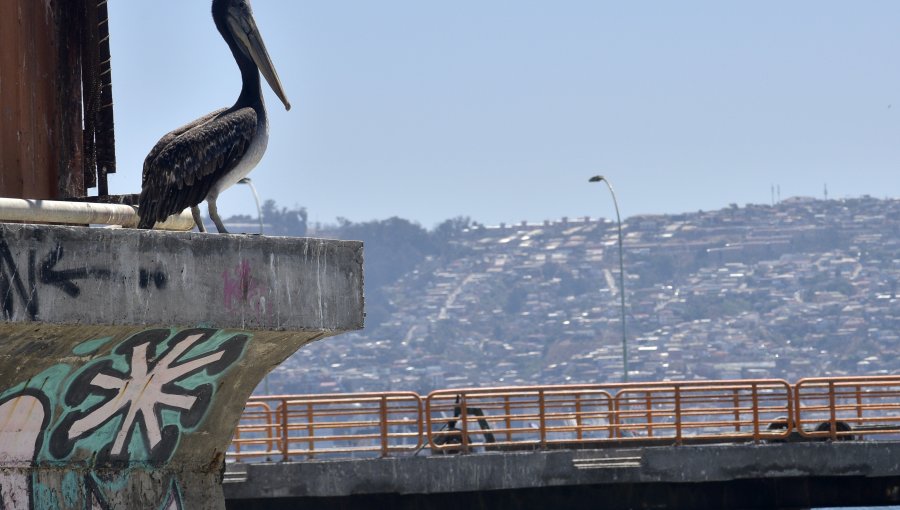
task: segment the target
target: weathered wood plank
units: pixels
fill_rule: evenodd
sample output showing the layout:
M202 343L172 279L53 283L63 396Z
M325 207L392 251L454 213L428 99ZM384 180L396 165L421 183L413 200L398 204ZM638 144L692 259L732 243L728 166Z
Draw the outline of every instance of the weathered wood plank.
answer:
M0 0L0 85L0 196L25 198L53 198L84 195L83 177L81 173L81 107L79 44L81 16L67 16L84 0ZM72 175L74 167L79 175Z

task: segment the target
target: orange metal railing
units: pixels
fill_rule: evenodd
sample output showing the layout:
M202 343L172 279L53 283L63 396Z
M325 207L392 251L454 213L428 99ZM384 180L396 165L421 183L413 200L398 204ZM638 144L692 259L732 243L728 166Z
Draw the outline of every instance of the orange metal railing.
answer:
M614 411L613 397L603 385L549 386L442 390L431 393L424 399L427 437L427 443L432 452L466 450L476 447L490 449L535 448L544 448L559 443L584 442L614 437L612 422Z
M248 401L227 457L238 460L263 459L285 461L337 457L412 455L427 447L432 454L477 451L598 447L607 444L672 444L844 439L870 436L900 440L900 376L803 379L793 385L781 379L706 381L452 389L435 391L424 397L412 392L255 397Z
M784 439L790 434L789 427L779 428L770 425L783 420L790 421L793 406L791 386L785 380L745 380L668 383L651 383L631 385L616 394L617 426L618 437L625 441L665 440L680 444L686 439L694 441L713 440L722 442L735 441L754 441Z
M792 415L792 392L789 383L781 380L747 380L667 383L636 383L625 385L560 386L449 390L433 392L424 399L428 444L432 451L479 448L490 449L507 449L511 446L544 448L563 447L584 447L601 442L663 442L681 444L684 440L755 441L787 438L791 431L768 426L780 419L789 420ZM472 413L472 409L482 411L484 418Z
M900 376L875 376L867 377L809 378L800 380L794 387L796 407L797 432L804 437L810 438L851 439L855 437L894 435L893 439L900 439Z
M414 392L388 392L384 393L357 393L353 394L252 397L236 429L228 456L237 459L261 458L288 461L302 458L371 455L384 456L405 451L414 452L421 448L423 439L422 426L421 398Z

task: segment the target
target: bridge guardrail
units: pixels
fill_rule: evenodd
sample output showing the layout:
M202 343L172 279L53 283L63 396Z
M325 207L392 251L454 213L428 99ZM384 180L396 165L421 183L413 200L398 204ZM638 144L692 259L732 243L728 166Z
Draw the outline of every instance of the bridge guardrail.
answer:
M592 441L613 437L613 397L604 386L586 385L582 386L548 386L442 390L434 392L425 397L425 410L427 443L432 452L468 451L476 447L488 449L510 449L517 446L524 448L533 447L545 448L556 443Z
M790 433L789 427L770 426L791 419L793 406L791 385L782 379L707 381L663 383L635 383L623 385L548 386L442 390L431 393L424 399L428 445L432 451L468 451L481 448L486 450L526 448L582 447L602 442L673 442L680 445L684 440L751 441L786 439Z
M288 461L300 458L325 458L339 456L370 455L385 456L400 452L415 452L421 448L423 441L421 399L415 392L388 392L384 393L366 393L289 396L251 397L236 430L228 457L243 460L254 458Z
M753 441L786 439L789 435L793 404L791 386L787 381L775 379L708 381L669 383L640 383L626 387L616 394L615 403L619 438L624 441L673 440L680 445L684 440Z
M451 389L435 391L424 397L412 392L294 395L250 398L226 456L234 460L262 459L274 461L369 456L412 455L427 447L431 454L483 451L597 447L606 444L682 444L688 442L710 442L850 439L869 435L900 440L900 376L803 379L793 385L781 379L664 382Z
M837 440L874 435L893 435L900 439L900 376L871 376L863 377L807 378L799 380L794 387L795 394L797 431L802 437Z

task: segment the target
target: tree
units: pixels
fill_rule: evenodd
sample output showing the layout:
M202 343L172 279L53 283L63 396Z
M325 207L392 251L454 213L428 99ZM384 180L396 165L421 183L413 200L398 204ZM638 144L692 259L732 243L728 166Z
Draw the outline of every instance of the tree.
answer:
M263 220L266 225L266 229L265 233L268 235L275 235L299 237L303 237L307 235L307 224L308 214L305 206L298 209L289 209L285 207L279 209L276 205L275 201L270 199L265 201L261 208Z
M433 234L438 241L447 241L456 238L473 224L472 220L468 217L459 216L454 218L446 220L435 227Z

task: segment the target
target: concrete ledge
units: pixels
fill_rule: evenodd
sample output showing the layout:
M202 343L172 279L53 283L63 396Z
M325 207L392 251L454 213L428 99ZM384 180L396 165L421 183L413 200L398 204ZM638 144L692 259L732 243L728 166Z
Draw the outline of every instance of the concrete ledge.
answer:
M223 509L220 479L225 453L248 396L272 368L309 342L363 326L362 243L356 242L110 229L0 224L0 347L0 508L37 510L98 508Z
M161 232L126 229L95 229L72 227L0 224L0 315L9 322L69 325L138 326L155 325L293 331L344 331L363 327L362 242L311 239L273 238L259 236Z
M576 486L667 484L694 484L760 480L815 478L857 478L900 477L900 442L817 442L783 444L649 447L637 449L623 449L480 454L449 456L425 456L360 460L228 465L228 471L246 472L245 482L224 485L227 500L260 500L274 498L329 498L385 494L410 495L431 495ZM900 501L900 492L893 495Z
M225 507L230 510L334 510L368 510L374 508L389 508L393 510L526 510L562 509L569 510L653 510L667 509L690 510L803 510L826 507L870 507L897 504L898 478L845 478L788 478L741 480L726 482L588 485L546 487L444 494L414 494L410 495L380 494L325 498L291 498L248 500L228 500Z

